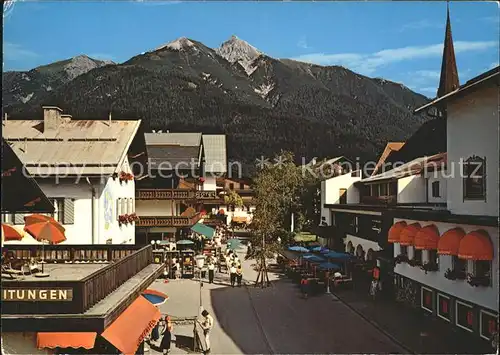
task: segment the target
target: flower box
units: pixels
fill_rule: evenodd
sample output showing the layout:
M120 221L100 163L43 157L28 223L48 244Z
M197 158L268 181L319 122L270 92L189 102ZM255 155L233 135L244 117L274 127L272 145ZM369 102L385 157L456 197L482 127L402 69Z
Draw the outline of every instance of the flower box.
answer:
M134 177L131 173L127 173L123 171L120 174L119 178L120 182L124 181L126 182L130 181L134 179Z
M467 281L472 287L485 286L490 286L490 278L488 277L480 276L482 277L471 275L473 274L468 274L467 277Z
M421 260L415 259L414 258L407 261L408 265L412 266L413 267L422 266Z
M407 256L408 255L400 254L394 259L394 263L397 264L403 263L407 263L409 260Z
M133 213L129 215L127 215L127 219L129 223L131 223L135 222L139 220L139 217L135 214L137 213Z
M445 277L446 278L450 280L464 280L466 277L465 273L455 270L447 269L444 275Z
M118 216L118 220L120 225L123 224L128 224L129 222L129 215L125 214L124 215L120 215Z
M438 264L431 262L426 262L428 263L424 263L421 267L423 271L424 270L427 275L427 272L435 272L439 270Z

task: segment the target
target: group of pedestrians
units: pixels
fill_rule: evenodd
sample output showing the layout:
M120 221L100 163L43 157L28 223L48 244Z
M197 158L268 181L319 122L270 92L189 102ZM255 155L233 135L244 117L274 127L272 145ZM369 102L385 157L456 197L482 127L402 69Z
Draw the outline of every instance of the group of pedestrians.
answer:
M167 315L167 316L161 318L153 329L151 333L151 340L155 342L159 340L162 336L159 347L163 354L167 354L170 353L170 350L172 338L173 325L171 319L171 317Z
M241 287L243 274L241 262L235 252L229 249L226 252L226 258L225 256L226 264L229 267L230 281L232 287L234 287L236 283L238 287Z

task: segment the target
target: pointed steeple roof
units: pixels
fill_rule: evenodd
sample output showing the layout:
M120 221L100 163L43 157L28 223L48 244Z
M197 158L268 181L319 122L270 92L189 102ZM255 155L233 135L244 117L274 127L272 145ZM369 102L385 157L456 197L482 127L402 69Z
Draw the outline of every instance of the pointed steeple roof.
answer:
M447 5L447 18L445 35L443 52L441 72L440 81L438 90L437 95L438 98L457 89L459 86L459 80L454 48L452 36L450 19L449 8L449 2Z

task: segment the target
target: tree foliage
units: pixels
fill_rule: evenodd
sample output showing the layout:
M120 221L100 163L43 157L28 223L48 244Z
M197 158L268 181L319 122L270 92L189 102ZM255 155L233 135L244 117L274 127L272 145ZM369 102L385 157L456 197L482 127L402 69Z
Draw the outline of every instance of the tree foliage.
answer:
M229 190L224 196L224 200L225 204L230 206L241 207L243 204L243 200L241 196L235 191L233 190Z

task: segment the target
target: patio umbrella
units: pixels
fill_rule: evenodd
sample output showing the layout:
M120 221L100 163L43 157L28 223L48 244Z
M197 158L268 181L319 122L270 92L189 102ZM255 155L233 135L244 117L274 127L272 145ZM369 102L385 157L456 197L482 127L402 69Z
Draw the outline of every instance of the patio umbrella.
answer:
M320 263L325 261L325 259L321 257L314 255L310 255L308 256L304 256L304 260L305 259L310 262L313 262Z
M24 217L25 223L24 231L31 235L34 238L42 243L42 254L44 259L44 242L48 242L50 244L58 244L66 240L65 232L65 228L54 219L48 216L38 214L35 214ZM44 263L42 263L42 272L36 275L39 277L45 277L50 275L44 273Z
M324 262L319 265L320 270L321 269L328 270L339 270L342 268L337 264L332 263L328 262Z
M11 225L2 223L1 225L2 229L2 241L19 241L23 239L24 235L12 226Z
M150 289L145 289L147 290L143 291L142 296L144 297L155 306L159 306L163 304L167 301L169 297L164 293L159 291Z
M292 246L294 247L289 247L289 250L303 253L308 253L309 251L308 249L300 246Z
M194 243L194 242L190 240L185 239L183 240L177 241L177 243L175 244L182 245L193 245Z
M315 246L317 247L313 247L312 246L311 251L316 252L320 252L322 248L321 246Z
M324 248L319 252L322 254L327 254L331 251L327 248Z

